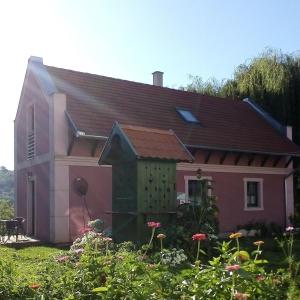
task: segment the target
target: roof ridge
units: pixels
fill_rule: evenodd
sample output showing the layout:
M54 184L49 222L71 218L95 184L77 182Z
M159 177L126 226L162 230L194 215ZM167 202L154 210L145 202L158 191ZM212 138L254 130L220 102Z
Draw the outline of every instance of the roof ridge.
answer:
M50 68L60 70L88 75L94 76L111 80L128 83L144 86L151 87L155 89L161 89L173 91L185 94L191 94L200 96L204 96L212 99L229 101L232 103L243 103L243 101L227 97L212 96L210 95L202 94L195 92L172 88L165 86L157 86L152 84L135 81L118 78L102 75L94 73L80 71L76 70L57 67L54 66L44 65L46 68Z

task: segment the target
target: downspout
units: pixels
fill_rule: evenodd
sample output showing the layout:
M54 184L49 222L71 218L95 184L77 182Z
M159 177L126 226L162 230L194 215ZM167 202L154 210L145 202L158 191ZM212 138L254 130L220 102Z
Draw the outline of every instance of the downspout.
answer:
M286 228L289 224L290 225L287 221L287 187L286 189L287 184L286 180L291 176L300 171L300 168L296 168L298 169L295 169L286 175L284 178L283 185L284 183L284 190L285 206L285 226Z

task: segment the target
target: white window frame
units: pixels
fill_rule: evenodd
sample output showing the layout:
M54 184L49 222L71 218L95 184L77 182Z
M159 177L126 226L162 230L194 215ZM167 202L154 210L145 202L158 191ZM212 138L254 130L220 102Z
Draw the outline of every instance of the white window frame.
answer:
M212 181L212 177L210 176L203 176L200 178L199 178L196 176L184 176L185 184L185 203L190 203L189 198L189 181L194 180L200 180L198 181L207 180ZM208 189L208 196L211 197L212 195L212 190L210 189Z
M244 184L244 210L247 211L259 211L264 210L263 199L263 179L261 178L243 178ZM247 204L247 183L250 182L257 182L258 184L258 195L259 199L258 200L259 206L255 207L248 207Z

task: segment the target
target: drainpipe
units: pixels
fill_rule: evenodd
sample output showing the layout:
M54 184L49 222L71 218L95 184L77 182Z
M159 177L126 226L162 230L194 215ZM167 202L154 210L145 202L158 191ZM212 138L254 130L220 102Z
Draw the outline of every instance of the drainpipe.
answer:
M298 168L291 171L291 172L284 177L284 188L285 206L285 216L286 214L285 222L286 228L289 224L290 226L290 221L289 223L287 212L288 214L288 202L287 191L288 193L287 184L288 184L287 180L292 180L292 190L294 194L293 179L293 178L290 179L291 176L300 171L300 168ZM290 216L294 214L294 207L292 207Z

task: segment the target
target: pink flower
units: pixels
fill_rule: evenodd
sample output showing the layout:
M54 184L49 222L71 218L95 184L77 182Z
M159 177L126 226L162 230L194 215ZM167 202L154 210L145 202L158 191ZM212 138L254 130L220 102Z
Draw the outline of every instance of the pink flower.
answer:
M247 300L249 298L249 294L244 293L236 292L234 296L235 296L235 299L240 300Z
M286 228L287 233L288 232L292 232L294 229L294 227L290 226Z
M200 233L196 233L198 234L194 234L192 237L192 239L198 241L205 240L207 238L206 234Z
M161 224L158 222L147 222L147 226L150 228L156 228L161 227Z
M39 284L31 284L29 287L32 289L36 290L37 289L41 287L41 285Z
M230 265L225 267L226 270L229 271L236 271L240 269L240 265L236 264L234 265Z
M266 278L262 275L257 275L256 278L257 281L262 281Z
M104 237L103 240L103 241L108 242L112 242L112 238L108 237Z
M74 252L79 255L83 253L84 251L84 249L80 248L78 250L77 248Z
M56 258L57 261L60 262L64 262L68 260L69 258L69 256L65 255L67 256L61 256Z
M83 234L87 233L88 232L92 231L92 228L88 227L84 227L80 229L80 233Z

